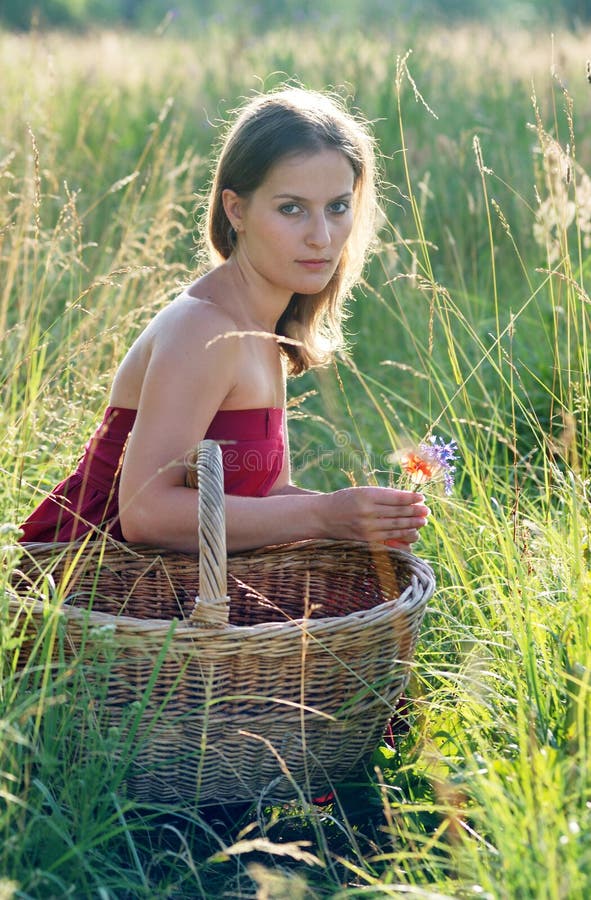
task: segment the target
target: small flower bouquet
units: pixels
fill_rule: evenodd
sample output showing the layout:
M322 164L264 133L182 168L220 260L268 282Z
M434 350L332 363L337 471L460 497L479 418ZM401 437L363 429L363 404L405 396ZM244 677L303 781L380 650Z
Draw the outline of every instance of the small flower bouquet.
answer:
M453 440L447 443L441 437L432 435L427 440L420 443L416 448L400 450L390 456L390 461L400 465L404 481L414 488L427 483L438 482L443 483L444 493L449 496L452 492L454 483L455 467L454 462L458 459L457 448L457 443Z

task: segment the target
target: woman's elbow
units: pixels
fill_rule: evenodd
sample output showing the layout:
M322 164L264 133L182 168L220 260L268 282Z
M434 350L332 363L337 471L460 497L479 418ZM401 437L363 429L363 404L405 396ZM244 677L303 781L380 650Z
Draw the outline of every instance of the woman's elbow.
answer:
M151 543L153 539L150 527L150 518L145 511L136 503L129 507L120 509L119 518L119 522L122 534L125 541L131 543Z

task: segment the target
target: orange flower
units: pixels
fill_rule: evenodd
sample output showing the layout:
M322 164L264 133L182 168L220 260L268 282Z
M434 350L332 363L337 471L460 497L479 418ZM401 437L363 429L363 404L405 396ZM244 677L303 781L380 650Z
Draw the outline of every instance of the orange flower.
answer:
M403 471L409 478L412 483L417 484L423 484L430 481L440 473L441 469L441 464L436 460L420 453L415 451L408 450L401 452L397 459Z
M391 455L389 460L399 465L403 473L413 485L421 485L434 480L443 481L444 490L447 495L451 494L453 488L455 467L452 463L457 460L457 445L455 441L445 443L441 437L430 436L428 440L420 443L416 449L403 449Z

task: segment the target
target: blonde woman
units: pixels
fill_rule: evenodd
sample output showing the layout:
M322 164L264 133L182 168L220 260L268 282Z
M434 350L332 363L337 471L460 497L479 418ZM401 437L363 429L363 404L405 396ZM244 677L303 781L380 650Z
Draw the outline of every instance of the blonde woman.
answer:
M228 550L236 551L305 538L350 539L385 542L408 549L417 539L429 513L419 493L379 487L353 487L326 493L309 492L291 482L285 407L285 378L326 362L342 341L341 325L346 297L358 278L374 236L376 201L374 146L367 127L326 94L291 88L257 96L244 105L225 137L214 172L208 207L207 240L213 265L155 317L126 354L115 377L103 422L87 445L76 472L56 487L24 523L24 541L68 541L88 533L184 551L197 550L196 493L185 485L187 453L205 436L223 442Z

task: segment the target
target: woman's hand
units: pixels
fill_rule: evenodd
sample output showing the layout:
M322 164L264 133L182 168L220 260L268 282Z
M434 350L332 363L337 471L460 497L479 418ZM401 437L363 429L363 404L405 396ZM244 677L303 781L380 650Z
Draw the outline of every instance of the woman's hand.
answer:
M426 523L430 512L424 501L423 494L398 489L368 486L343 489L323 496L320 513L325 537L340 540L355 540L386 543L406 550L419 539L419 531Z

